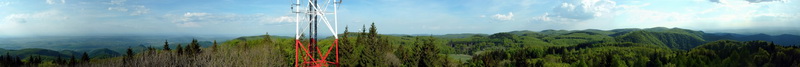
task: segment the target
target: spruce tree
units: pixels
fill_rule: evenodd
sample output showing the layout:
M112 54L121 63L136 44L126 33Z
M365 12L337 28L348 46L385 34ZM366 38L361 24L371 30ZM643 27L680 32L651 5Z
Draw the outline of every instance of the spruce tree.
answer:
M217 44L216 40L213 40L212 51L217 51L218 47L218 42Z
M194 48L194 44L196 43L196 39L194 39L189 43L191 44L189 44L185 47L184 47L186 51L184 52L187 54L193 54L195 49Z
M349 42L350 44L348 37L349 39L348 35L349 36L348 30L348 26L346 26L341 38L338 40L340 41L338 45L340 49L339 51L340 57L340 58L344 58L340 61L351 61L349 60L351 56L350 54L352 54L351 51L351 49L355 49L350 47L352 46L349 46ZM347 67L347 65L352 65L349 63L340 63L345 67Z
M13 65L11 66L18 66L24 64L20 61L23 60L18 56L16 56L16 58L12 60L13 64L12 62Z
M71 56L70 60L69 61L69 65L73 65L77 63L77 61L75 57L76 56Z
M374 22L371 24L371 26L369 30L369 36L371 39L372 37L374 41L375 39L373 38L376 38L377 34L377 30L376 32L377 29Z
M125 64L129 63L127 62L130 61L130 58L131 60L134 55L130 47L129 47L126 52L126 55L123 59L123 63Z
M132 58L134 55L131 48L129 47L126 52L128 58Z
M178 54L183 54L184 49L183 49L181 44L178 44L177 46L177 50L176 50Z
M200 48L198 41L195 39L193 39L191 43L185 48L189 48L188 52L187 50L188 54L193 54L200 53L200 49L199 46Z
M4 57L5 59L4 58L3 62L8 63L12 62L12 58L13 59L10 55L8 51Z
M165 40L164 45L163 49L164 47L163 51L164 50L168 51L172 49L169 48L168 42L169 41Z
M63 64L63 61L61 56L57 56L57 60L56 58L53 62L57 64Z
M421 59L425 60L424 62L428 65L425 65L431 67L436 65L433 64L439 64L442 62L438 62L442 60L435 60L439 58L438 54L438 50L435 45L435 38L434 38L431 36L429 36L427 40L426 40L422 46L423 46L421 51L423 54ZM421 60L420 62L422 62Z
M91 61L90 60L90 59L87 53L85 52L84 52L82 57L82 61L87 62Z

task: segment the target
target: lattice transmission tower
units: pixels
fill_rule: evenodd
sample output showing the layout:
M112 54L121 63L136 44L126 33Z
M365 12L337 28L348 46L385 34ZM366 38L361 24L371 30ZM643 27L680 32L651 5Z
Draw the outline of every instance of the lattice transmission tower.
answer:
M296 0L292 7L292 13L296 14L295 22L296 20L295 51L295 67L315 67L328 66L332 65L339 66L339 55L338 40L339 38L337 34L338 32L338 17L337 11L340 6L338 5L343 2L340 0L327 0L323 1L313 0ZM333 43L328 48L325 52L321 51L317 44L319 39L318 36L318 27L320 22L324 23L324 24L331 33L335 39ZM333 58L336 58L332 61L328 61L331 50L335 54ZM328 17L332 15L333 26L331 25L331 21ZM303 39L308 39L307 44L303 44ZM332 8L332 12L328 11ZM303 34L307 30L307 34ZM308 6L303 8L303 5Z

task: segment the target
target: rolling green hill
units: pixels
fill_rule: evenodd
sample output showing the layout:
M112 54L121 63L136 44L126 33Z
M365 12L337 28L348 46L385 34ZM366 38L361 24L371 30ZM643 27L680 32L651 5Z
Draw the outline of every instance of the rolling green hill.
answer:
M800 58L793 57L800 54L800 49L796 46L786 46L776 42L795 42L796 35L781 35L777 36L763 35L750 35L707 33L687 29L657 27L641 29L635 28L605 30L588 29L584 30L546 30L538 32L525 30L519 31L502 32L491 34L458 34L436 35L384 35L374 32L348 32L341 34L340 45L340 57L342 66L363 66L390 67L423 66L456 67L491 67L506 66L529 67L566 67L570 66L585 67L708 67L722 66L726 67L749 66L780 67L789 67L800 66ZM134 52L132 56L123 56L125 50L121 48L113 48L76 51L69 50L57 51L36 48L16 50L10 50L0 49L0 52L7 52L15 56L23 56L40 55L47 59L51 59L56 56L68 57L88 52L92 60L80 62L78 66L116 66L129 65L152 66L286 66L293 65L294 58L294 37L260 35L258 36L245 36L228 40L220 40L218 47L209 47L215 42L207 41L196 42L200 49L190 49L199 51L189 52L188 43L175 42L169 42L171 50L161 50L162 46L146 46L142 45L130 47ZM327 37L320 40L318 44L319 48L330 48L332 43L333 37ZM735 41L740 39L761 39L773 41ZM175 48L178 44L182 44L182 51ZM305 45L309 40L301 40ZM58 62L45 62L40 65ZM329 50L317 50L324 52ZM151 47L155 49L145 49Z
M105 48L101 49L92 50L91 52L88 53L90 54L89 57L99 59L105 58L109 58L123 55L119 53L118 53L115 51Z
M690 49L705 42L705 40L701 38L697 35L693 35L688 33L681 33L663 32L659 32L639 31L634 31L618 37L618 41L639 43L656 45L679 49Z

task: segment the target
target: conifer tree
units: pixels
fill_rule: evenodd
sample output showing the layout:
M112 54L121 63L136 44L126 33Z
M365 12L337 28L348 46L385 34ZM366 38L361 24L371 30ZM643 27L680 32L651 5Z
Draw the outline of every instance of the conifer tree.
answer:
M125 64L129 63L127 62L130 61L130 58L131 60L134 55L130 47L129 47L126 52L126 55L123 59L123 63Z
M87 53L85 52L84 52L82 57L82 61L87 62L91 61L90 60L90 59Z
M198 41L195 39L193 39L191 43L185 48L189 48L187 52L189 54L193 54L200 53L200 49L199 46L200 48Z
M376 40L373 38L376 38L377 34L377 30L376 32L377 29L374 22L371 24L371 26L369 30L369 37L373 39L371 40Z
M178 44L177 46L177 50L176 50L178 54L183 54L184 49L183 49L181 44Z
M348 59L351 59L351 55L349 54L352 54L351 50L353 49L355 48L353 48L349 45L350 43L349 39L348 26L346 26L341 38L340 38L339 42L340 41L338 45L340 50L339 49L340 58L344 58L340 61L351 61ZM341 63L341 64L346 66L344 67L348 67L345 65L351 65L353 64L346 63Z
M217 44L216 40L213 40L212 51L217 51L218 47L218 42Z
M53 62L59 64L63 64L64 61L63 61L61 56L60 55L56 57L58 58L53 61Z
M3 56L4 60L1 60L5 63L11 63L13 58L10 56L10 55L8 51L4 57Z
M41 56L36 56L30 55L32 56L29 56L28 60L28 64L33 65L34 65L38 64L42 62Z
M126 52L128 58L132 58L134 55L131 48L129 47Z
M69 65L73 65L77 63L77 61L75 57L76 56L71 56L70 60L69 61Z
M13 59L12 59L11 63L12 61L12 65L10 66L19 66L23 64L21 61L22 59L18 56L17 56Z
M165 39L164 46L163 48L165 49L162 49L168 51L171 50L169 47L168 41L166 40Z

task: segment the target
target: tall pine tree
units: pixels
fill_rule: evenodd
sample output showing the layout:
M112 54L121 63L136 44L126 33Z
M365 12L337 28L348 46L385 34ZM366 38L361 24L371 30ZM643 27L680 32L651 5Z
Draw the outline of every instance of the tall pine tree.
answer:
M126 52L126 54L128 58L132 58L134 55L134 54L131 48L129 47Z
M87 53L85 52L84 52L82 57L82 61L87 62L91 61L90 60L90 59Z
M201 52L199 46L200 48L198 41L195 39L193 39L191 43L185 48L189 48L187 52L189 54L193 54L200 53Z
M77 61L74 55L72 56L71 57L69 61L69 64L67 65L73 65L77 64Z
M212 51L217 51L218 47L218 44L216 40L213 40Z
M167 51L171 50L169 47L168 41L166 40L165 39L163 50Z
M185 49L183 49L181 44L178 44L176 49L178 50L176 50L177 54L183 54Z

